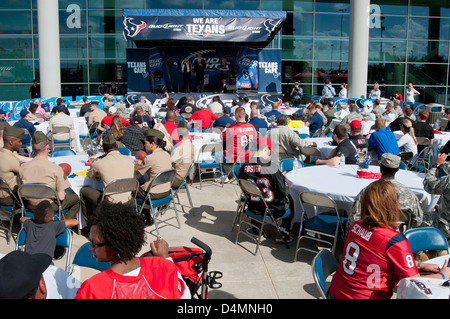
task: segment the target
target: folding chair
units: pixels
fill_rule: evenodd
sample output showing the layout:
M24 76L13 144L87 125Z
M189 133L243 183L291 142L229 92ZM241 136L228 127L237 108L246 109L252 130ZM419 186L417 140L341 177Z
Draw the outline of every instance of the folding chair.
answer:
M66 227L64 233L61 234L56 237L56 246L67 248L66 257L66 263L65 270L68 274L69 273L72 244L72 231L67 228ZM22 228L19 232L16 243L15 250L18 250L26 244L26 232L24 228Z
M312 137L313 138L320 137L323 131L324 131L324 127L323 127L319 129L315 132L314 133Z
M176 197L178 201L179 204L181 205L181 203L178 194L180 189L185 189L189 202L191 208L193 208L193 204L189 189L186 181L190 173L194 167L195 165L195 161L193 161L190 165L188 170L185 176L184 177L182 182L178 188L173 189L174 193L174 197Z
M76 253L72 262L69 267L68 271L69 275L73 273L75 266L84 267L95 269L99 271L103 271L110 268L110 262L98 262L94 257L89 247L91 243L87 242L80 247Z
M58 149L63 148L63 149L67 148L71 148L71 131L70 127L62 126L54 126L49 133L50 137L51 135L51 139L52 151L53 151L58 148ZM55 135L67 135L69 139L65 139L59 140L60 139L55 139Z
M427 146L411 160L410 165L410 166L415 168L417 170L415 171L427 173L431 167L432 153L432 145L428 145L430 146Z
M9 197L10 195L13 200L13 206L0 205L0 220L9 222L9 228L0 223L0 229L6 230L6 236L8 246L12 235L12 229L14 217L16 214L20 213L21 209L20 208L16 208L16 204L20 203L19 199L16 197L9 185L1 176L0 179L0 189L6 191Z
M76 155L76 152L70 149L57 149L53 151L52 151L50 155L51 158L63 156L67 156Z
M101 136L102 135L101 133L97 133L97 129L100 124L99 122L93 122L88 128L88 134L86 135L80 135L79 137L81 141L82 139L81 145L83 149L87 149L90 145L99 145Z
M307 160L305 160L305 166L310 166L315 164L311 161L311 157L314 157L323 158L323 154L322 153L318 148L311 146L303 146L305 147L301 147L300 152L302 154L306 156L307 156Z
M315 192L304 191L299 194L299 199L301 207L300 226L294 258L294 263L297 259L298 252L303 249L308 251L317 253L319 251L300 246L301 239L309 239L315 242L320 242L326 244L331 245L331 252L334 254L336 246L338 235L344 236L343 224L348 220L348 218L339 216L339 211L335 202L327 195ZM311 219L306 216L305 205L313 207L315 215ZM302 235L302 230L306 234ZM330 238L330 240L326 240L325 238Z
M413 153L411 152L401 152L396 155L401 158L401 162L403 162L407 166L413 158Z
M416 253L420 251L433 250L444 250L448 252L449 248L448 242L446 238L441 231L436 228L432 227L421 227L407 230L404 234L407 239L408 239L412 253Z
M202 145L197 157L198 176L199 174L200 190L202 187L202 175L207 174L213 173L213 177L209 180L215 180L218 176L217 172L221 172L221 182L222 188L224 184L223 167L223 148L222 144L216 143ZM204 158L207 153L211 153L211 157L209 157L205 160Z
M134 206L137 213L137 208L136 195L138 191L139 187L139 183L137 179L133 178L125 178L123 179L118 179L111 182L107 184L104 188L102 196L102 201L110 196L119 194L130 193L130 203L132 200Z
M23 129L25 133L25 135L29 136L29 142L25 143L22 143L18 152L21 155L31 157L32 153L32 149L31 142L32 138L30 133L27 129ZM23 141L23 138L22 139Z
M59 197L55 189L48 185L44 184L21 184L18 189L18 195L22 208L21 212L22 216L32 217L35 215L26 209L26 199L48 199L55 202L58 207L58 212L54 212L55 220L64 220L64 215Z
M288 158L280 161L279 166L280 171L284 172L288 172L293 170L293 166L294 160L297 160L299 163L299 167L304 167L304 163L296 158Z
M271 212L259 188L249 181L240 178L238 182L246 201L242 205L242 210L240 216L235 216L239 218L237 221L235 217L235 222L239 223L239 226L235 241L235 245L238 243L239 235L242 234L246 236L256 243L256 248L254 254L255 256L258 251L261 240L261 236L263 236L263 229L266 224L272 224L276 229L278 234L282 235L278 226L278 222L290 215L290 209L287 209L281 217L275 218ZM259 201L265 205L264 214L257 214L248 209L248 203L251 198L258 198ZM256 237L249 234L245 230L241 230L243 225L247 225L258 230L258 234ZM259 227L252 223L253 220ZM288 246L287 242L284 243ZM248 219L247 221L244 217Z
M331 275L338 269L339 265L338 261L335 257L329 250L324 249L319 251L312 261L312 271L314 280L319 291L323 299L329 299L327 293L326 279Z
M139 215L142 215L144 209L149 209L151 215L153 219L157 234L159 235L159 229L158 225L171 219L176 218L178 223L178 228L181 228L181 224L179 218L176 206L174 199L174 194L172 189L170 189L170 194L160 199L151 199L151 196L150 196L152 188L158 185L169 183L172 184L176 175L176 169L171 169L159 173L156 175L150 184L144 199L136 199L138 205L138 209ZM164 220L158 220L158 217L164 214L166 210L170 209L170 203L172 203L175 212L175 216L168 218Z
M298 136L302 139L310 138L309 134L303 133L299 133Z

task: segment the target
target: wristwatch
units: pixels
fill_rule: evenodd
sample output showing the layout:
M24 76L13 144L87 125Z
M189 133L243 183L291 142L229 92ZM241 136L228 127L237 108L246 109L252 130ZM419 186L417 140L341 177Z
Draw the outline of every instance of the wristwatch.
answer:
M433 168L435 168L439 169L441 166L441 165L435 163L433 166Z

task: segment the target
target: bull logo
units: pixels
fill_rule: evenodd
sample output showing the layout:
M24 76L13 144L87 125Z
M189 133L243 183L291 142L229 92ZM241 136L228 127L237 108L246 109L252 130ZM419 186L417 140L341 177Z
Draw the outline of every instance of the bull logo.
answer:
M147 27L147 24L143 21L142 20L140 24L133 23L132 20L134 20L134 18L128 18L125 18L123 23L124 25L124 32L126 33L126 37L128 38L132 38L136 36L139 32Z

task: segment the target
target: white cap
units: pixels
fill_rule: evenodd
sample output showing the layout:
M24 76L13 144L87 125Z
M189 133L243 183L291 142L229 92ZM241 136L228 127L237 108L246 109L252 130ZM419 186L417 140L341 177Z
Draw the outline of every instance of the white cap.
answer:
M114 107L110 107L108 110L109 114L113 114L117 112L117 109Z

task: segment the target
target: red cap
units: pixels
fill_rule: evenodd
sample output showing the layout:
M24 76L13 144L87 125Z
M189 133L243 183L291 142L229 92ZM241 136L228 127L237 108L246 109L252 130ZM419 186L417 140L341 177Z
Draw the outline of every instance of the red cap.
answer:
M362 129L362 125L360 121L356 120L353 120L349 125L352 130L356 131L360 131Z
M271 140L270 140L267 138L259 138L256 143L256 145L259 145L268 146L275 155L276 153L273 149Z

